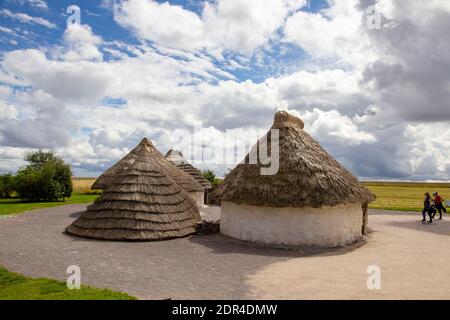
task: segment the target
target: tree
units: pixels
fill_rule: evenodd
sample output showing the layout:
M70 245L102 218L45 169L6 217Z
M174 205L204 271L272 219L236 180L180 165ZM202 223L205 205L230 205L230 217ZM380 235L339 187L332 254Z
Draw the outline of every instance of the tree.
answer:
M221 179L216 178L216 177L215 173L211 170L207 170L203 172L203 176L214 186L216 186L221 183Z
M0 174L0 198L10 198L11 194L14 190L14 176L10 173L6 173L4 174Z
M52 152L44 152L40 150L34 152L30 152L25 155L25 161L29 162L31 164L28 164L34 168L42 168L45 164L50 163L63 163L63 162L62 158L58 157Z
M206 170L203 172L203 176L211 183L213 183L216 178L215 173L211 170Z
M25 156L25 160L30 163L18 171L15 179L16 191L21 198L31 201L58 201L71 196L73 188L72 185L72 171L69 165L64 163L63 159L57 156L52 152L39 151L29 153Z

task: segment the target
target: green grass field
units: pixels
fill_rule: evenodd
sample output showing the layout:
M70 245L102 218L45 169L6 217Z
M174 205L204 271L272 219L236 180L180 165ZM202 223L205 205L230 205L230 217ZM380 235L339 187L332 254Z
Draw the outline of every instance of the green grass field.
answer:
M425 192L429 192L431 194L436 191L446 200L450 200L450 183L420 183L398 182L364 182L364 185L377 196L377 200L369 205L370 208L391 210L408 211L422 211L424 194Z
M424 192L432 192L437 191L446 199L450 200L450 183L423 183L401 182L363 182L377 197L377 200L370 204L370 208L391 210L408 211L422 211L423 197ZM0 199L0 215L15 214L31 210L64 205L68 204L85 203L93 202L98 196L98 194L91 194L90 187L95 178L74 178L74 193L72 197L64 202L40 202L34 203L24 202L19 199Z
M135 300L135 298L127 294L119 292L112 291L108 289L100 289L83 286L79 289L69 290L64 282L49 279L39 278L32 278L23 276L0 267L0 300Z
M93 202L99 195L93 195L73 194L71 198L65 200L67 201L49 202L26 202L19 199L0 199L0 216L2 215L15 214L23 212L32 210L58 206L70 204L87 203Z

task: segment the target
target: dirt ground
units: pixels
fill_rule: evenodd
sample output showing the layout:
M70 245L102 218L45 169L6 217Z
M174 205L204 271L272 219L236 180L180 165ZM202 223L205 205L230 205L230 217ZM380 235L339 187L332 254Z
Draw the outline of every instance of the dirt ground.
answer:
M30 212L0 220L0 264L11 270L30 276L67 279L66 270L69 265L80 266L83 284L114 289L127 292L142 299L242 299L250 298L263 299L450 299L450 221L437 221L433 224L421 224L419 214L374 210L370 211L369 225L372 231L366 243L328 251L271 249L242 243L219 235L198 236L159 242L114 242L89 240L63 234L64 228L74 220L85 205L69 205ZM367 268L371 265L379 266L381 273L381 290L368 290L367 285ZM219 208L208 208L203 210L203 216L213 219L219 218Z

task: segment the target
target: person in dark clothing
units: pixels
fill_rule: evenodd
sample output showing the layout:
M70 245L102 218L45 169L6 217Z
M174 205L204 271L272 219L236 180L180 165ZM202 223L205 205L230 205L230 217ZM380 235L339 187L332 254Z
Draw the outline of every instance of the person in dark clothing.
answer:
M425 193L424 206L422 213L423 217L422 222L425 222L426 220L426 213L428 213L429 217L429 222L432 223L432 218L431 201L431 197L429 193L427 193L429 192Z
M438 193L439 192L435 192L434 194L433 192L434 200L434 205L435 209L439 212L439 216L440 214L439 220L442 220L442 211L446 212L446 209L443 204L444 200ZM433 215L433 219L435 217L436 211Z

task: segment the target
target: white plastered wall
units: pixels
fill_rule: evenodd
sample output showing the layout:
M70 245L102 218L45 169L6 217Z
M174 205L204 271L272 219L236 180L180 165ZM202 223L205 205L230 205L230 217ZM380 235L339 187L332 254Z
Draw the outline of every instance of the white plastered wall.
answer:
M188 192L188 193L195 201L198 207L198 208L202 208L204 205L204 191L194 191L192 192Z
M221 205L221 233L237 239L259 243L280 245L303 246L316 246L333 247L348 244L361 239L362 233L363 212L360 204L348 204L331 207L311 208L294 208L290 207L280 208L236 204L231 202L223 201Z

